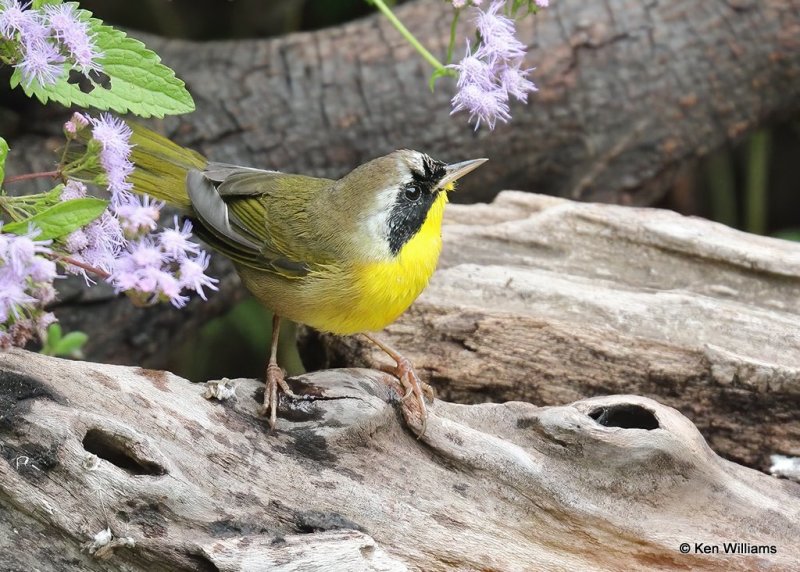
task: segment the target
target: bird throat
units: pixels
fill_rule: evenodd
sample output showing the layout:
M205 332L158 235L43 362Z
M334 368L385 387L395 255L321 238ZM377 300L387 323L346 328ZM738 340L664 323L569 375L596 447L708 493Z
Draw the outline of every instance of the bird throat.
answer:
M448 201L447 192L443 190L435 194L430 204L420 218L418 225L414 219L416 229L400 244L395 255L397 259L402 259L404 267L411 263L425 263L427 257L432 255L434 270L441 248L441 229L445 205Z
M342 334L363 331L377 331L396 320L413 302L421 293L427 285L436 268L442 244L441 233L442 220L445 206L448 201L445 191L436 194L435 199L423 217L417 231L402 243L396 255L390 260L365 264L356 270L356 282L358 293L352 300L355 311L350 313L351 322L340 328Z
M418 233L426 221L429 210L443 195L445 204L447 191L453 188L438 189L437 184L445 174L445 165L426 156L423 162L423 171L411 170L412 180L405 190L416 190L418 194L417 200L410 200L403 191L399 192L388 216L388 244L392 255L397 256L408 241Z
M388 244L392 255L398 256L403 248L421 229L426 221L429 211L438 197L444 193L431 192L424 193L418 202L410 203L403 201L402 197L394 204L388 218Z

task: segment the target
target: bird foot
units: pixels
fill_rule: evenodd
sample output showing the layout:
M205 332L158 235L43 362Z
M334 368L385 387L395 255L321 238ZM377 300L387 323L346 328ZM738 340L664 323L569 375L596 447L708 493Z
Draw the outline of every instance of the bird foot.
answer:
M393 357L397 363L395 366L381 366L381 370L397 377L405 391L401 399L405 404L411 404L412 409L417 408L421 423L421 429L418 434L418 438L422 437L426 431L428 414L426 404L426 396L431 402L434 398L434 390L430 385L420 380L416 373L410 360L402 356L398 355ZM413 401L408 401L413 397Z
M296 397L286 382L283 370L275 363L269 363L266 372L266 382L263 405L259 409L259 414L264 416L269 415L270 432L274 431L277 420L278 387L289 397Z

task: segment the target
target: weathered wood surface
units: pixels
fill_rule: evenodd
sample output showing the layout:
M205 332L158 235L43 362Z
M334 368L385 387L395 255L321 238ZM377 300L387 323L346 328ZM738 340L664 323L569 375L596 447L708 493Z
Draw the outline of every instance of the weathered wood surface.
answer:
M561 404L592 395L631 393L652 397L680 410L697 425L717 453L767 471L770 453L800 456L800 244L746 234L703 219L684 217L668 211L582 203L516 192L504 192L490 205L448 206L441 263L429 287L406 314L385 331L384 338L408 356L445 399L463 402L523 400L542 405ZM386 358L361 338L324 337L324 353L317 349L315 333L306 337L306 355L325 355L313 368L360 363L374 367Z
M800 485L771 477L716 457L692 424L677 411L640 396L611 396L542 409L526 403L459 405L437 401L432 406L426 434L419 440L402 424L396 395L386 387L384 374L368 370L324 371L292 381L302 400L282 403L279 429L270 436L265 421L256 415L262 385L253 380L235 380L235 397L221 402L203 398L204 388L165 372L60 360L18 350L0 354L0 570L120 570L423 571L466 570L788 570L800 568ZM695 554L695 543L723 548L723 541L775 548L775 554ZM679 552L683 542L691 543L691 554Z
M800 109L800 11L796 0L731 1L663 0L643 2L636 0L561 0L520 24L520 37L531 45L530 64L537 67L533 77L540 90L527 106L513 105L514 122L495 131L474 133L463 117L448 116L453 84L442 79L433 95L426 86L430 69L386 21L377 16L330 29L267 40L197 43L144 38L185 79L197 102L197 113L163 122L169 134L218 160L317 175L338 176L370 158L401 147L417 148L449 161L485 156L492 160L462 183L462 197L487 200L504 188L516 188L575 198L650 205L669 186L677 169L728 140L739 138L771 118L792 115ZM228 280L212 305L196 304L180 313L142 312L109 296L97 304L97 293L72 297L58 312L70 327L79 327L91 334L87 354L95 360L164 367L172 341L194 331L198 323L225 310L241 295L234 280ZM52 167L52 148L59 146L62 115L55 107L42 111L33 105L17 117L20 135L2 131L12 144L11 173ZM401 19L437 54L445 52L449 6L443 0L424 0L397 7ZM466 38L466 19L462 19L459 54Z

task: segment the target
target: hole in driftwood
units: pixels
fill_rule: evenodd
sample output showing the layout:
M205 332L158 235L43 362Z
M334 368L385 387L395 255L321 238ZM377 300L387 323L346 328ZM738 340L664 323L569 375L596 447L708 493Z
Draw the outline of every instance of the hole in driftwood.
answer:
M627 404L619 404L610 406L597 408L589 413L590 417L595 420L598 424L609 427L617 427L629 429L639 429L652 430L660 427L659 423L653 412L639 405Z
M168 472L162 465L151 460L143 458L137 453L134 445L124 436L107 432L100 429L90 429L86 434L83 440L83 445L86 451L90 452L124 470L135 475L152 475L159 476L164 475Z
M207 556L203 554L187 554L188 559L195 565L195 569L199 572L220 572L220 568Z

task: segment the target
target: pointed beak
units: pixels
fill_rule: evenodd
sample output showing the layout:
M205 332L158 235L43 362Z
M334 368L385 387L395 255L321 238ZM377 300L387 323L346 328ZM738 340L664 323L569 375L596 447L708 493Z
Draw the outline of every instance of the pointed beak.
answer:
M446 167L446 174L440 182L437 188L442 188L469 173L485 163L489 159L483 158L471 160L448 165Z

